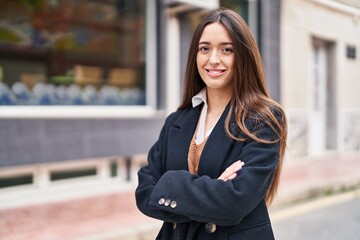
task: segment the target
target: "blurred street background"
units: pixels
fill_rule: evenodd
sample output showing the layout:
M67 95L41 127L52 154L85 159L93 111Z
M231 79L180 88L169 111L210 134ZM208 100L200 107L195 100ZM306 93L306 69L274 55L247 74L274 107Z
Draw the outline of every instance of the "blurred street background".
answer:
M157 138L165 117L176 109L182 96L182 87L188 48L196 25L205 14L220 7L230 8L238 12L248 23L259 45L272 97L283 105L287 114L289 128L287 149L278 196L270 209L276 240L314 239L319 240L359 240L360 212L360 6L360 0L18 0L12 1L0 0L0 240L140 240L154 239L162 222L143 216L136 208L134 194L137 183L136 171L146 163L146 153Z

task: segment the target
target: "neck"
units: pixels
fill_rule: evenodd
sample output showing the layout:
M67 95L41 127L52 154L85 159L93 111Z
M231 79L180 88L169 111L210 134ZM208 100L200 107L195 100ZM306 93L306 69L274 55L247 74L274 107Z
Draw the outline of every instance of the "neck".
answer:
M208 109L208 113L215 113L221 114L231 99L233 94L233 90L231 89L227 91L215 89L211 89L207 88L207 97Z

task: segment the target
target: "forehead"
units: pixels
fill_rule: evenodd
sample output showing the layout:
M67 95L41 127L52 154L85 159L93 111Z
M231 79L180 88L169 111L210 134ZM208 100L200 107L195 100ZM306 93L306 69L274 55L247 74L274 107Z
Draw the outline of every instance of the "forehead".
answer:
M204 29L200 38L200 42L208 42L212 43L221 42L232 42L230 35L227 30L223 25L223 24L216 22L217 23L212 23L206 26Z

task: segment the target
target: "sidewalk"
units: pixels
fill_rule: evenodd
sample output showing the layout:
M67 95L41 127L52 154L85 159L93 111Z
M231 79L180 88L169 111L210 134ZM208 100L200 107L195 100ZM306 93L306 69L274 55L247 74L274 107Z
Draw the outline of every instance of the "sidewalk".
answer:
M4 210L0 210L0 239L13 240L21 240L25 239L40 240L141 240L154 239L161 223L142 215L136 208L133 190L126 192L60 202ZM311 159L305 158L292 159L284 163L283 172L278 196L273 205L272 211L292 202L324 193L328 193L360 185L360 153L354 154L344 155L334 154Z
M325 155L317 157L292 159L284 162L278 194L273 204L273 208L275 208L301 200L308 198L329 194L350 189L356 187L360 187L360 153L350 153L346 154L330 153Z

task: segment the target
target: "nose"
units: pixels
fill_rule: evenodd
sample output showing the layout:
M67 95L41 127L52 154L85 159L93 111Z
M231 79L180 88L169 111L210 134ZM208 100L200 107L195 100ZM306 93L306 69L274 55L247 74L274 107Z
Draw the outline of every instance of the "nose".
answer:
M217 51L213 51L211 54L209 61L209 62L211 65L215 65L220 63L220 59L218 55Z

